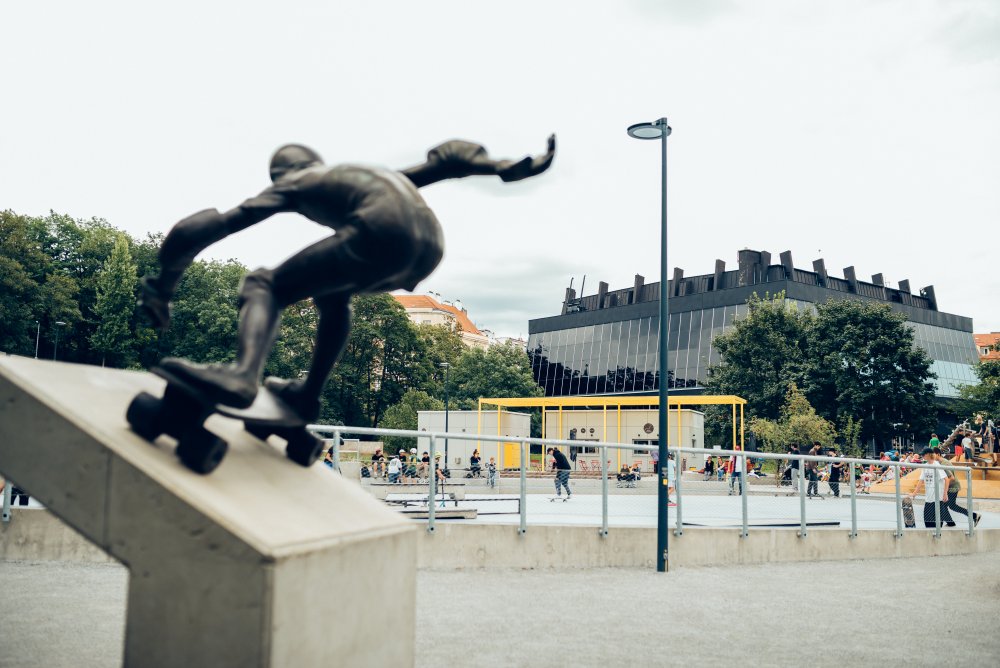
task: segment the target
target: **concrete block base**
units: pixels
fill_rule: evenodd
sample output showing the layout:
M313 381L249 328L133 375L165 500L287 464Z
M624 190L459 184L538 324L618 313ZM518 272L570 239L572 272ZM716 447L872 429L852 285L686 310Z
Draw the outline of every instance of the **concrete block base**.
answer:
M213 474L203 477L184 468L174 457L172 440L164 436L153 446L131 432L123 417L130 399L141 390L161 395L163 382L149 374L8 357L0 358L0 469L72 528L130 569L125 656L126 666L263 666L412 665L414 658L416 527L376 501L359 486L319 464L307 470L287 460L281 450L250 437L239 422L215 416L206 425L230 444L229 454ZM18 511L3 536L41 537L64 555L88 558L95 556L72 538L62 539L45 511ZM4 555L32 553L20 539L2 548ZM383 642L381 628L393 628L393 642ZM19 523L36 513L22 530Z

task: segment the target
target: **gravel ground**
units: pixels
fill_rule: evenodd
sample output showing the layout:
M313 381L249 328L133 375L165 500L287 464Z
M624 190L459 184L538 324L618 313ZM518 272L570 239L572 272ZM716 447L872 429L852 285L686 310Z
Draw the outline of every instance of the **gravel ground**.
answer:
M677 569L666 575L631 569L584 569L572 571L421 571L418 576L417 667L502 666L717 665L721 664L781 666L930 665L983 666L1000 664L1000 639L995 622L1000 606L1000 554L970 556ZM5 562L0 563L0 667L120 666L122 651L127 570L112 564Z

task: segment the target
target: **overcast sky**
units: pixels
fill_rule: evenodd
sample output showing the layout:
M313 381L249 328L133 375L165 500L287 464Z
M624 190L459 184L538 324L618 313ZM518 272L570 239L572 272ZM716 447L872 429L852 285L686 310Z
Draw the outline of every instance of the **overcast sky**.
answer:
M205 207L229 208L268 185L267 163L274 148L289 141L310 144L330 163L357 162L403 167L420 161L428 148L451 137L482 142L495 157L514 157L543 150L548 133L558 133L559 149L552 170L535 180L510 184L484 178L439 183L422 191L446 230L447 254L435 273L416 289L462 300L476 324L506 335L527 334L527 320L558 313L569 278L587 276L588 295L605 279L613 289L630 286L635 272L659 280L659 146L627 137L629 124L669 116L670 262L690 275L710 273L717 257L734 267L739 248L791 252L799 268L822 256L832 276L851 264L863 280L881 271L892 286L908 277L914 289L934 284L941 310L973 317L976 331L1000 330L1000 3L996 0L832 0L827 2L707 0L437 2L387 1L92 2L35 0L0 5L2 89L0 108L0 207L35 216L53 210L82 218L101 217L137 236L168 229L176 220ZM329 231L288 214L215 245L203 257L238 259L251 267L276 263Z

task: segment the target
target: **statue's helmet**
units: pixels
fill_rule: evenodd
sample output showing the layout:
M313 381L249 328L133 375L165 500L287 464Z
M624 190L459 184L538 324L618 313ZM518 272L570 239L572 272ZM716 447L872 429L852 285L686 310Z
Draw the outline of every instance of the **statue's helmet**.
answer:
M316 164L323 164L322 158L312 149L299 144L288 144L279 148L273 155L270 162L270 175L272 181L276 181L289 172L303 169Z

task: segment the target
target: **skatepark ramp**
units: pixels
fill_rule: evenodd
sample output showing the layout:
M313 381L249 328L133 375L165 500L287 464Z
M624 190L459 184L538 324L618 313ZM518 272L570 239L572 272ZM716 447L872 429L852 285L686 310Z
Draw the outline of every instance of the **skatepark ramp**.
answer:
M254 666L413 665L417 534L413 525L322 464L305 469L286 459L277 439L267 445L245 432L239 421L213 415L205 426L229 443L229 453L216 471L207 477L189 471L175 458L172 438L160 437L153 446L131 431L124 418L128 403L140 390L162 395L164 381L150 374L5 356L0 358L0 472L33 495L62 520L130 569L124 661L133 666ZM393 628L393 642L383 642L382 628Z

